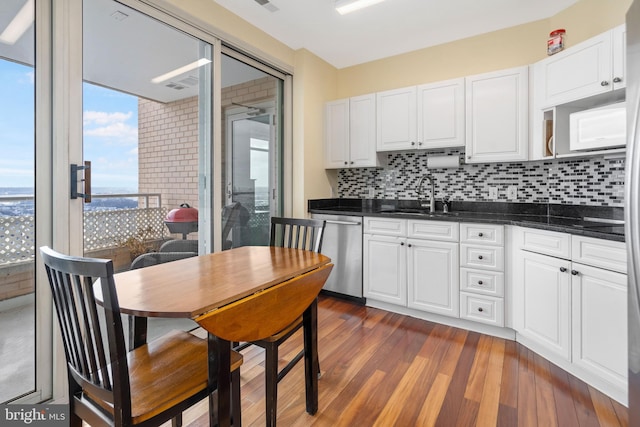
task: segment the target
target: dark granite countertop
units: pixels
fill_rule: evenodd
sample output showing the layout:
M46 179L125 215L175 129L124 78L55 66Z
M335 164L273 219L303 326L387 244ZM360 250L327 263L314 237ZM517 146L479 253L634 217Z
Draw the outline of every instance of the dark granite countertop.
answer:
M430 214L428 208L423 208L414 200L356 199L320 199L308 201L308 209L310 213L361 216L380 216L396 218L464 222L476 222L514 225L624 242L624 225L620 224L624 219L623 208L610 207L524 203L484 202L452 202L450 213L444 213L442 203L436 202L436 213Z

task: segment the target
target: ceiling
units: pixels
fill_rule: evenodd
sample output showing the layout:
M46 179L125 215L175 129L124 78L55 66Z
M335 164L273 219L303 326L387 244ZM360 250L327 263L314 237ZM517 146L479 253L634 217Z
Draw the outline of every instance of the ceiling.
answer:
M252 0L208 0L214 1L294 49L305 48L338 68L345 67L552 16L579 0L389 0L366 9L342 16L334 10L334 0L269 0L268 9ZM198 94L199 69L187 72L160 84L151 83L151 79L203 57L200 41L112 0L85 0L83 4L84 22L84 51L83 76L86 81L161 102L169 102ZM223 56L221 80L224 87L263 77L264 73L230 58ZM27 64L33 64L33 26L13 45L0 44L0 57ZM0 30L4 28L27 0L0 0Z
M269 0L268 6L262 6L254 0L210 0L219 4L293 49L305 48L337 68L342 68L424 48L550 17L572 5L579 0L389 0L346 15L341 15L334 10L334 0ZM273 12L274 6L279 10Z

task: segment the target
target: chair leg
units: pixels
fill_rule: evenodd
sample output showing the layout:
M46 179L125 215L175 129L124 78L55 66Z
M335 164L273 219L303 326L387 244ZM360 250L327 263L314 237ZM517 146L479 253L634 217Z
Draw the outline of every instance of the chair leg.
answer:
M232 372L231 379L232 382L231 387L231 406L233 426L235 427L239 427L242 425L241 418L241 403L240 380L240 369L236 369L236 370Z
M69 426L72 427L82 427L83 423L82 419L76 414L73 411L73 409L71 409L70 414Z
M274 343L270 343L265 346L265 380L266 402L266 423L267 427L276 427L277 407L278 360L278 346Z
M181 413L172 418L171 423L172 427L182 427L182 413Z

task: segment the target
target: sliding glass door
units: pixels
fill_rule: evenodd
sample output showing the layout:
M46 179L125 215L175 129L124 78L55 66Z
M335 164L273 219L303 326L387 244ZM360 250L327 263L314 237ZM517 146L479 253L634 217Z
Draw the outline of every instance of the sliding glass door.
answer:
M0 402L12 401L22 396L28 395L36 390L36 321L35 302L36 294L34 268L35 264L35 238L36 220L34 183L35 179L35 48L34 29L35 4L33 0L4 0L0 8L0 79L3 87L0 98L0 221L2 239L0 243Z
M222 87L223 173L224 193L221 197L224 201L222 220L222 249L250 245L269 245L270 216L281 214L282 175L282 119L283 79L259 68L259 64L241 61L239 54L222 55Z
M85 162L90 160L91 199L84 202L84 255L114 259L116 271L129 269L133 260L144 253L157 251L164 242L171 239L198 239L198 223L186 224L164 223L168 212L185 204L196 209L201 209L199 193L199 159L202 140L209 141L211 132L211 107L212 45L122 4L112 0L83 0L83 154Z

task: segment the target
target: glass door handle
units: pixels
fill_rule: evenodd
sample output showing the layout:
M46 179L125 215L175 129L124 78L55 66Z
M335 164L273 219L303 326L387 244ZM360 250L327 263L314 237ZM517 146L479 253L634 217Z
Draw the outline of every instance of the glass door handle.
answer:
M91 203L91 161L84 161L84 166L79 166L75 164L71 164L71 177L70 182L71 188L70 195L71 199L82 198L85 203ZM79 180L83 182L83 192L79 193L77 190L78 180L78 171L84 171L82 179Z

